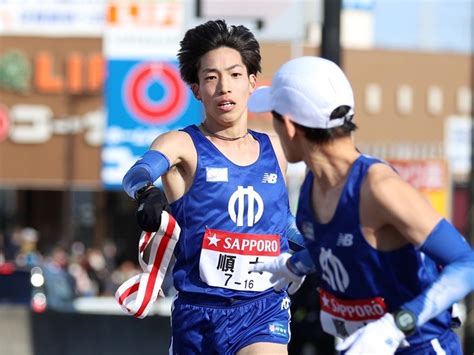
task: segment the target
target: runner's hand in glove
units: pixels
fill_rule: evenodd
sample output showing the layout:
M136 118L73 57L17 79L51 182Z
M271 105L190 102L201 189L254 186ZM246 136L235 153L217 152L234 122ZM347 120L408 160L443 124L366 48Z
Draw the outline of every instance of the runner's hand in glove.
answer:
M170 212L169 204L162 190L153 186L149 188L145 191L137 194L138 208L136 214L137 222L141 229L148 232L155 232L158 230L161 223L161 215L163 210Z
M406 343L404 340L406 335L396 326L393 315L387 312L383 317L359 329L336 347L338 351L346 351L345 355L365 355L372 354L383 355L394 354L397 349L402 342Z
M298 275L297 270L293 268L290 259L291 255L288 253L283 253L278 257L267 263L260 263L253 265L250 269L250 271L257 272L268 272L272 274L270 282L274 283L274 287L275 291L280 291L287 287L288 287L288 294L294 294L298 290L304 281L306 275Z

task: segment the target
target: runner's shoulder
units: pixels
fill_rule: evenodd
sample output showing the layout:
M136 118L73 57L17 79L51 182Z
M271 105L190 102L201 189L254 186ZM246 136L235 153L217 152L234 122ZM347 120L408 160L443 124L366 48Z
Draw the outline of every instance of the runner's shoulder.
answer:
M182 161L182 160L186 160L195 159L196 155L196 151L191 136L185 132L181 131L169 131L157 137L151 145L151 149L160 151L170 160L171 166Z
M186 149L193 144L191 137L186 132L180 131L171 131L164 133L157 137L153 142L150 149L160 150L163 148L167 148L171 147L175 150L179 150Z

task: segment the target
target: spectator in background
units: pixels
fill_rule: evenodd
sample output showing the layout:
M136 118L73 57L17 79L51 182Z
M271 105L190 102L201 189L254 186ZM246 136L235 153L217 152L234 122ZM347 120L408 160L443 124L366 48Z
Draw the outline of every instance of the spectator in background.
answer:
M40 264L42 259L41 255L37 249L37 245L39 238L39 234L37 230L31 227L27 227L21 229L15 237L19 246L19 251L15 258L16 265L21 267L24 266L29 267L36 266Z
M7 232L5 240L5 250L6 260L11 262L15 262L16 257L18 254L20 250L21 240L21 233L22 227L18 226L14 226L9 234L8 232Z
M68 273L68 259L69 257L65 249L61 247L54 247L48 257L43 267L43 271L45 280L44 288L47 301L47 308L60 311L74 311L73 302L76 296L76 285L73 276Z
M104 293L107 281L110 276L109 270L107 268L106 260L101 250L96 248L89 248L86 253L87 261L87 271L89 276L95 283L97 287L97 293L100 295Z
M127 280L143 271L133 262L129 260L124 260L119 263L117 268L112 272L111 276L112 284L113 282L112 289L112 293L123 283Z
M85 247L83 243L75 241L71 248L71 253L70 264L68 269L70 274L74 277L75 280L77 296L82 297L96 296L99 294L98 287L89 275L88 270L89 268L87 258L85 252Z

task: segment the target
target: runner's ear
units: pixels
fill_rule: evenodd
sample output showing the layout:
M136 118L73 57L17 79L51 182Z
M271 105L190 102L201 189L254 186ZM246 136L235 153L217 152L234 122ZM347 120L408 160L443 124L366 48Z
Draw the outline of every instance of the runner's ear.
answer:
M251 92L252 94L255 90L257 86L256 77L254 74L250 74L249 77L250 94Z
M199 85L195 83L191 85L191 89L194 95L197 100L201 101L201 96L199 92Z
M284 115L283 118L283 120L288 136L293 139L296 134L297 127L295 125L288 116Z

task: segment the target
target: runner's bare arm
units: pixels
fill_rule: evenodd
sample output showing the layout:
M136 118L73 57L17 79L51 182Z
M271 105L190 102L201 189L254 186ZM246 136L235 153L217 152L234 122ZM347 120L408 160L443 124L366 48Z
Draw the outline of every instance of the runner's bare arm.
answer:
M193 145L191 137L186 133L182 131L170 131L159 136L153 141L150 147L150 150L155 150L159 151L165 155L168 159L170 163L170 167L176 166L180 164L189 160L192 156L189 147Z
M168 201L174 201L181 196L192 181L197 159L191 138L185 132L169 132L155 139L151 147L126 173L123 180L124 189L128 195L138 201L138 207L136 215L138 224L142 230L151 232L156 231L160 224L162 211L170 211ZM162 176L166 194L154 186L155 181Z
M375 172L376 178L372 183L371 193L374 200L374 207L378 210L383 221L393 226L409 241L443 268L442 272L434 283L416 298L401 307L408 309L417 315L417 324L421 325L450 307L474 289L474 251L461 234L446 220L439 215L434 209L413 187L406 183L387 167Z
M152 186L157 179L165 174L171 169L177 168L179 172L175 177L176 185L183 184L181 176L186 176L188 177L194 173L197 157L192 141L188 134L181 132L172 131L164 134L155 139L150 148L126 173L123 180L123 185L124 189L130 197L137 199L139 193L142 193ZM173 190L175 184L171 184L170 189Z
M170 169L163 175L162 179L168 201L173 202L180 198L191 186L196 168L197 162L197 153L191 138L187 133L180 131L173 131L164 134L155 139L150 149L159 151L165 155L170 162Z
M396 229L403 238L408 242L417 246L422 244L433 229L442 218L422 194L409 184L402 179L392 168L384 164L375 164L370 169L361 191L362 203L365 207L366 212L362 212L362 216L366 215L369 223L376 229L381 229L390 226Z

